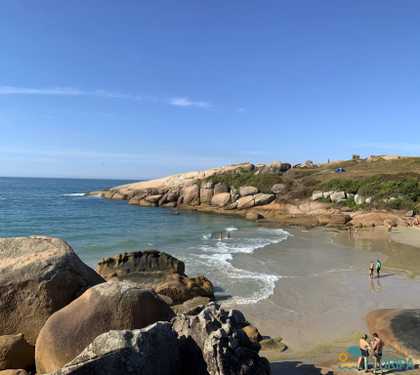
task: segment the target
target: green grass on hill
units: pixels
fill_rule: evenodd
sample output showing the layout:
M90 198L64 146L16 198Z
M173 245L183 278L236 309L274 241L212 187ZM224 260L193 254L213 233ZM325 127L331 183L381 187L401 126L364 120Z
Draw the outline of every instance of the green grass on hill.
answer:
M386 175L376 175L359 179L352 179L348 178L334 179L324 182L319 185L320 190L327 191L345 191L348 193L357 193L365 197L372 197L375 206L380 207L396 209L414 209L420 202L420 175L414 174L390 174Z

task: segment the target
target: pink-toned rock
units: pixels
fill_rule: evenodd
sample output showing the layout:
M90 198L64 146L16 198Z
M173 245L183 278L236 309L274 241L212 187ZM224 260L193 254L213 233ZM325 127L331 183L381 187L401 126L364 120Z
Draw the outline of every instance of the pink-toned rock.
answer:
M0 335L23 333L29 344L34 345L39 332L42 327L51 314L67 305L91 286L104 282L103 278L81 261L70 246L61 239L43 236L33 236L29 237L0 238Z
M213 206L219 207L223 207L229 204L231 197L230 193L229 193L225 192L227 193L222 193L216 194L212 197L211 204Z

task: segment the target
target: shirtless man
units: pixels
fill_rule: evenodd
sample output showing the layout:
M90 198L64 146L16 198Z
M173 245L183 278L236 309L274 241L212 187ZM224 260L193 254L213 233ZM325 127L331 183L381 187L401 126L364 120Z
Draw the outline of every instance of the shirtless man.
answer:
M384 342L379 337L377 333L373 333L372 347L374 358L374 363L373 374L374 372L375 374L378 367L380 373L382 373L382 364L381 366L382 355L384 344Z
M359 342L359 346L361 354L361 355L358 360L358 370L363 370L362 366L362 362L365 372L368 372L368 364L369 350L371 350L371 348L367 340L368 336L365 334L360 338Z

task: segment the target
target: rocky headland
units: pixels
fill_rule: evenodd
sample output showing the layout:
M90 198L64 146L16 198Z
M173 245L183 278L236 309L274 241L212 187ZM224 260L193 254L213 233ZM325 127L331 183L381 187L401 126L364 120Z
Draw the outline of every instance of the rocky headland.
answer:
M412 165L418 166L418 160L414 158L389 158L384 156L365 159L355 158L353 160L317 165L310 161L293 166L289 163L275 162L268 164L243 163L196 172L183 173L163 178L145 181L114 187L107 190L88 193L92 195L113 200L126 200L128 204L146 207L161 207L183 209L232 215L239 215L247 219L273 221L284 225L325 226L367 228L382 226L389 228L397 226L408 226L414 224L420 193L420 170L415 174Z
M116 374L173 375L267 375L271 373L269 362L259 355L261 336L239 310L224 310L214 302L213 286L205 276L187 277L184 263L167 254L154 251L125 253L99 261L96 272L83 263L68 244L61 239L41 236L0 238L0 374Z

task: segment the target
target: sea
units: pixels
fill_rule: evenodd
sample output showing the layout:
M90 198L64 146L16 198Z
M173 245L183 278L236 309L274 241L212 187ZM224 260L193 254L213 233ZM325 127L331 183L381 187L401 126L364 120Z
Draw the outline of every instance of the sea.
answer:
M234 257L240 254L252 254L267 246L286 241L290 234L281 228L266 228L240 218L211 214L177 211L172 209L140 207L129 205L124 201L113 201L85 195L90 191L100 190L134 181L120 180L30 178L18 178L0 177L0 237L42 235L59 237L67 241L83 261L93 268L103 258L121 253L139 250L154 249L166 252L185 262L187 275L205 274L215 285L217 297L235 305L255 303L270 297L280 276L268 273L256 272L251 265L247 270L233 266Z

